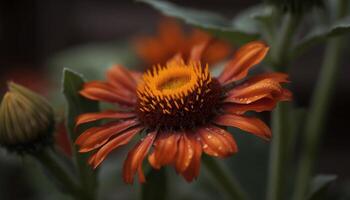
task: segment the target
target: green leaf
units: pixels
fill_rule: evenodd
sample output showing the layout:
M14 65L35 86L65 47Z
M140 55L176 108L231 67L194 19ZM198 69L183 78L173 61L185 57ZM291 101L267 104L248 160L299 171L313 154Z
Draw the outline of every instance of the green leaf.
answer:
M259 34L247 32L246 30L241 30L233 25L231 21L215 13L209 11L199 10L182 7L166 1L156 0L136 0L140 2L143 2L150 5L154 8L162 12L163 14L180 19L189 24L205 30L218 37L223 38L233 43L238 44L242 44L258 38Z
M315 28L300 41L296 46L294 50L294 54L298 55L306 49L310 47L331 37L333 37L348 33L350 32L350 16L343 18L334 22L333 24L326 26L327 25L320 26Z
M147 175L146 178L147 182L146 183L142 185L142 200L165 200L166 199L167 187L166 170L163 168L159 170L157 170L151 169Z
M232 21L232 25L237 28L237 29L242 30L248 33L252 33L257 34L261 31L260 21L264 21L270 19L273 14L273 7L271 6L260 4L261 5L256 5L244 10L236 15L236 16Z
M63 71L63 81L62 90L64 94L67 101L68 106L67 117L67 126L68 132L73 143L77 137L85 130L90 127L96 124L90 124L82 127L78 129L75 129L75 121L77 116L84 113L91 112L98 112L99 109L98 102L89 100L81 96L79 93L83 86L84 82L83 76L66 68ZM87 163L88 154L83 154L79 153L76 145L74 145L74 157L77 166L79 170L80 181L82 185L81 186L85 191L88 196L87 199L94 198L96 194L95 195L95 191L97 183L96 179L96 175L91 168Z
M337 176L335 175L318 175L312 180L310 194L309 194L307 199L310 200L318 200L325 199L327 190L332 182L336 180Z

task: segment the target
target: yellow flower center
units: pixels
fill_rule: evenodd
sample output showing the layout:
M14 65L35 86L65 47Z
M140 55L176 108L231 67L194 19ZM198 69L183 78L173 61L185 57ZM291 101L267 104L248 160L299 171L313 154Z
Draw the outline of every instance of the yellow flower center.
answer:
M165 66L156 66L146 72L142 78L143 81L139 84L137 89L138 103L138 108L140 119L148 125L152 127L187 127L191 124L196 123L203 120L203 115L207 116L212 114L213 110L212 104L216 102L216 99L220 98L221 90L217 81L211 77L208 66L202 67L200 63L190 62L192 63L187 64L182 61L174 61L169 63Z

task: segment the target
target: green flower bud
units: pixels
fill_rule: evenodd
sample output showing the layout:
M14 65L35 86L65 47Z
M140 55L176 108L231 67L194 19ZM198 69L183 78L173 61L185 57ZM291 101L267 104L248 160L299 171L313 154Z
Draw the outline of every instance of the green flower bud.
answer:
M285 12L298 13L302 13L306 12L310 10L314 7L319 7L324 5L324 4L323 0L267 0L268 3L271 3L282 9Z
M14 151L21 154L24 153L33 153L45 147L53 144L54 118L54 113L52 108L46 100L41 96L24 87L14 83L9 83L8 86L9 91L3 97L0 108L0 144L10 151Z

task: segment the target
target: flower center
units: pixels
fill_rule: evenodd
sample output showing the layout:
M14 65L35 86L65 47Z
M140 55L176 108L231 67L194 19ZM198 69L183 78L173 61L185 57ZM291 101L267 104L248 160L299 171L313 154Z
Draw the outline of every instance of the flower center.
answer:
M147 71L143 76L143 81L138 86L137 90L138 104L137 109L140 121L150 128L173 129L185 129L192 128L208 121L215 115L222 93L221 87L217 80L211 77L208 67L202 67L200 63L193 63L186 64L182 61L168 62L166 66L156 66Z

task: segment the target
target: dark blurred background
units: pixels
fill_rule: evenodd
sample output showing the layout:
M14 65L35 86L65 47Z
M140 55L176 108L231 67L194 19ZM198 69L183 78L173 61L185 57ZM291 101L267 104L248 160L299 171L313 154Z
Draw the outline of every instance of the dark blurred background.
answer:
M161 16L159 12L146 5L129 0L59 0L1 0L0 5L0 83L1 93L5 91L7 80L13 80L23 84L29 84L35 90L45 94L46 84L50 84L50 78L44 74L52 66L47 64L51 57L65 50L81 45L96 43L105 43L117 41L128 43L134 36L153 33ZM349 116L350 90L349 80L350 76L350 64L346 60L350 48L347 44L341 69L337 82L330 111L327 120L327 126L317 166L317 173L335 174L339 177L338 181L343 182L350 179L350 162L349 158L350 146ZM324 46L320 45L305 54L292 64L291 78L292 82L292 89L295 95L295 104L300 107L308 107L310 96L315 84L320 67ZM5 199L29 199L32 192L29 181L20 177L23 172L20 165L8 164L6 160L1 161L0 183L6 187ZM261 2L257 0L246 1L242 0L237 1L227 0L200 0L194 1L176 0L175 3L191 7L216 11L228 17L233 17L241 10Z

